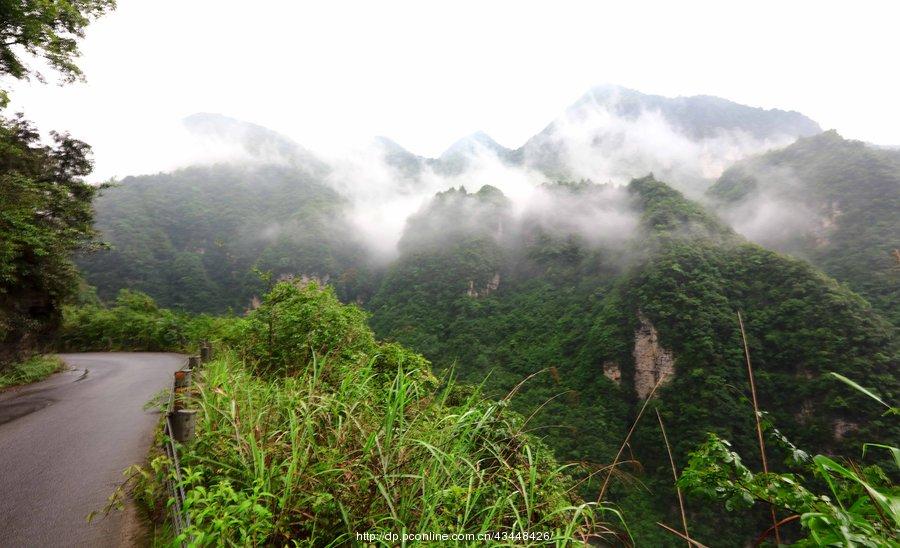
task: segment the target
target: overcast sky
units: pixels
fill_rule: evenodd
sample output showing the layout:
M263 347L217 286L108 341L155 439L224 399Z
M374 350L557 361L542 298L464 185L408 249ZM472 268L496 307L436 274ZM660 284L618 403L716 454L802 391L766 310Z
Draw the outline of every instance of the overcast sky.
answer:
M899 2L710 1L527 2L523 1L341 1L119 0L119 10L92 25L84 42L81 64L89 82L63 87L35 83L13 86L13 105L45 129L65 129L94 145L98 177L118 176L171 167L173 147L165 145L165 132L184 116L201 111L222 113L277 129L313 149L326 150L379 135L388 136L414 152L433 157L462 136L481 129L512 149L542 128L590 87L607 82L665 96L711 94L754 106L798 110L847 137L883 144L900 144L900 77L897 70Z

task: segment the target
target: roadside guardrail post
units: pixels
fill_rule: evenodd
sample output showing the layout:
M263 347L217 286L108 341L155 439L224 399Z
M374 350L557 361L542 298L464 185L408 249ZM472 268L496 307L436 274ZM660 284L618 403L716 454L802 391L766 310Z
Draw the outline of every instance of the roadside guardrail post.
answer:
M208 343L203 343L200 347L200 358L201 362L206 363L210 361L211 357L211 349Z
M172 435L176 441L183 443L190 441L195 436L196 426L197 410L191 409L181 409L174 411L171 415Z
M204 347L201 345L201 356L194 355L188 357L187 368L174 372L173 390L170 397L165 419L164 431L166 435L163 442L165 453L171 461L171 475L166 481L167 485L173 496L171 508L172 523L176 534L180 534L191 526L190 514L185 507L185 488L183 484L182 473L178 455L178 450L174 442L186 443L192 440L196 431L197 410L180 408L185 403L180 395L189 393L192 378L192 371L200 366ZM190 537L180 543L183 548L187 548L194 540ZM206 346L206 359L209 359L209 350Z
M181 369L183 370L176 371L174 375L174 387L176 390L180 388L186 388L190 386L191 380L191 369Z

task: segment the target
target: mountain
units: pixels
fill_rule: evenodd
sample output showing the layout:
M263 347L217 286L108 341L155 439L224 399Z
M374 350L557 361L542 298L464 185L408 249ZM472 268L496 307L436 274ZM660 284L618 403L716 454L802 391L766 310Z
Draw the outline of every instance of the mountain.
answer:
M95 200L96 226L111 249L81 256L76 260L88 283L97 286L100 298L111 299L122 288L136 289L152 295L161 304L193 311L220 312L230 308L243 311L266 289L253 269L271 272L275 278L290 276L314 278L335 284L346 300L355 298L356 274L366 266L367 252L354 237L354 232L343 217L344 199L305 170L290 165L250 163L190 167L163 174L128 177Z
M429 162L436 172L443 175L458 175L464 173L478 157L487 155L508 163L513 152L499 144L486 134L482 132L477 132L453 143L440 157Z
M252 124L206 115L194 121L196 129L242 152L231 162L188 167L169 173L127 178L96 200L97 225L113 249L79 258L80 267L105 301L123 286L148 292L163 305L197 311L252 308L267 285L252 270L269 271L270 278L306 277L334 285L341 299L363 305L378 336L403 343L464 380L486 388L528 418L522 428L542 436L560 459L572 462L583 495L591 500L636 414L658 380L664 381L649 404L664 417L679 465L711 430L732 441L742 454L754 455L754 417L747 403L746 372L736 312L743 314L765 416L799 446L844 455L860 440L898 438L897 428L825 375L836 370L896 400L898 354L895 328L882 316L897 295L876 296L878 280L852 285L851 275L829 265L843 262L847 268L898 233L890 216L895 153L848 144L796 113L757 109L710 97L668 99L615 88L595 89L521 149L510 152L481 132L460 140L438 158L422 158L383 137L352 162L323 161L290 140ZM670 543L653 523L676 521L669 465L652 419L642 424L629 445L628 463L613 481L609 495L627 514L641 545ZM838 228L828 235L829 260L762 240L731 214L758 196L788 201L795 214L818 202ZM688 501L697 536L721 546L742 545L770 519L766 512L726 515L700 501ZM383 225L403 228L394 257L374 259L372 240L393 249ZM720 174L730 163L809 133L795 144L745 161ZM681 192L651 176L631 179L650 170L675 177ZM769 462L781 464L788 451L774 439ZM747 241L742 234L797 256L787 256ZM703 196L719 215L687 196ZM788 226L790 215L762 226ZM806 260L815 262L847 286L820 272ZM865 225L865 208L872 208L873 225ZM497 158L488 170L479 169L484 159ZM853 174L829 183L832 172ZM876 309L852 290L864 292Z
M328 169L327 165L312 153L285 136L265 127L219 114L207 113L197 113L183 119L182 124L191 133L206 140L209 144L229 147L228 152L234 156L234 160L245 162L250 161L269 164L276 163L288 165L307 170L310 175L323 175Z
M617 86L601 86L589 91L549 125L512 154L518 162L543 172L553 179L585 178L622 183L651 171L678 184L679 188L696 196L731 163L748 155L788 144L798 137L812 135L822 131L816 122L796 112L750 107L716 97L700 96L671 98L645 94Z
M381 136L374 138L373 145L384 164L394 170L396 175L402 179L415 179L419 177L425 164L427 159L416 155L410 152L394 141L386 137Z
M786 148L742 161L725 171L708 193L718 211L739 231L760 244L806 259L865 297L896 325L900 325L900 254L900 151L872 147L861 142L843 139L835 130L801 139Z
M495 159L505 166L514 166L536 171L551 180L570 180L587 179L625 184L633 178L649 172L675 182L679 189L697 199L733 163L745 157L788 145L799 137L815 135L822 131L817 123L798 112L751 107L713 96L669 97L645 94L618 86L601 86L590 90L541 131L515 150L507 149L480 131L457 141L436 159L414 155L389 139L379 138L379 147L383 148L385 163L399 169L400 176L417 180L427 169L441 176L461 176L480 165L477 160Z
M879 434L898 435L895 425L852 397L824 373L835 370L896 395L898 352L892 329L865 301L805 263L750 244L704 208L652 177L633 180L626 188L586 183L546 184L539 199L519 216L497 189L486 187L473 194L461 188L442 193L408 223L399 258L390 268L370 304L372 326L379 335L416 348L441 368L451 368L461 379L483 384L498 397L515 392L509 404L529 418L529 430L539 432L562 460L599 468L612 460L635 414L659 379L664 379L652 404L664 418L678 463L712 430L733 441L743 454L753 454L755 435L736 311L744 315L762 406L780 430L799 446L826 447L837 453L848 449L853 440ZM625 467L629 477L646 485L652 494L616 481L611 496L633 519L629 524L641 545L667 544L653 522L677 520L667 458L653 420L643 424L630 445L630 454L642 467ZM721 546L742 545L767 517L766 513L730 517L691 499L691 522L697 536ZM585 481L583 496L597 497L598 481ZM781 449L773 446L769 462L780 462Z

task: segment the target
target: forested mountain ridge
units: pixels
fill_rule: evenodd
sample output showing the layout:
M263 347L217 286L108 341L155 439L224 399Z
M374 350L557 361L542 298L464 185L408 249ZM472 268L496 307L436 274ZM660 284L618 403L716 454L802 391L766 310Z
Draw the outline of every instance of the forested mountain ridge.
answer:
M102 299L112 298L120 288L138 289L154 296L161 304L191 311L242 311L266 288L252 269L258 268L277 277L290 276L315 278L348 288L354 286L356 269L366 265L366 252L342 217L343 198L305 171L278 164L242 165L219 164L186 168L171 173L127 178L102 194L95 202L97 213L96 226L110 246L108 251L83 255L78 262Z
M591 89L550 124L513 153L515 160L540 171L553 179L588 178L613 181L621 184L650 171L670 181L680 189L696 196L731 163L745 156L788 144L798 137L817 134L822 130L816 122L797 112L750 107L712 96L666 97L645 94L619 86L607 85Z
M652 177L633 181L626 190L587 183L548 186L562 219L579 217L576 209L594 200L632 210L637 224L625 239L598 239L593 231L576 232L526 212L518 224L511 222L494 188L472 194L460 189L440 196L420 215L426 222L411 220L407 232L416 241L391 269L370 305L375 332L422 351L440 367L452 367L461 378L479 382L501 395L529 376L512 402L532 423L564 461L609 463L634 411L658 379L666 378L654 403L666 420L678 463L712 430L752 453L753 419L745 398L746 373L735 313L744 312L763 406L777 426L799 445L846 447L855 436L897 435L895 424L872 413L863 418L855 402L840 395L840 387L823 373L838 370L896 395L897 348L891 328L864 301L805 264L749 244L704 209ZM660 449L658 428L644 424L631 444L632 455L644 466L638 476L654 493L651 498L617 485L612 494L630 513L643 516L634 527L645 544L665 543L651 523L656 519L673 519L667 462ZM719 538L713 545L739 545L759 524L745 516L732 519L728 533L705 531L701 538ZM449 235L436 228L442 219L458 219L463 207L491 221L466 226ZM722 520L721 512L692 503L693 521Z
M0 116L0 399L0 432L18 432L11 461L41 454L46 461L15 474L0 511L7 545L34 545L49 537L78 539L89 526L96 545L141 537L149 544L250 546L445 543L449 544L663 546L897 546L900 541L900 400L898 302L900 152L845 140L798 113L749 107L710 96L666 98L608 85L591 90L519 149L505 148L481 131L462 138L435 158L418 156L385 137L340 154L314 153L276 131L217 114L200 113L183 120L187 131L153 135L156 123L133 124L201 97L228 47L197 32L209 15L201 8L170 27L189 32L147 52L126 40L133 9L98 34L99 41L166 70L134 89L116 73L70 103L86 112L62 118L99 137L119 124L120 144L159 166L187 157L180 169L91 185L91 148L65 133L42 134L22 116ZM466 50L430 47L415 12L388 49L360 57L370 93L333 81L274 88L265 74L291 61L295 49L264 40L239 41L237 59L254 94L215 97L217 103L300 120L311 100L318 111L306 121L336 135L395 112L375 80L403 76L388 66L406 41L440 57ZM115 8L115 0L4 0L0 10L0 111L8 107L7 80L45 80L39 69L53 68L65 83L81 79L77 49L89 22ZM59 462L59 442L78 442L79 432L53 416L86 414L85 398L119 408L129 438L84 445L77 472ZM137 502L151 531L137 535L129 518L92 523L82 517L112 489L107 510ZM64 361L44 352L86 352L77 383L60 376L46 384L18 389L58 371ZM96 363L126 364L114 375L119 394L98 394ZM163 360L111 359L105 352L174 352ZM158 83L162 99L140 114L129 110ZM325 53L316 69L346 64L349 48ZM91 487L91 501L52 479L64 476ZM329 18L310 11L307 22L331 37ZM228 15L271 31L249 8ZM91 115L104 96L121 120ZM102 67L106 48L91 47L91 66ZM651 28L639 36L643 47L664 36ZM816 64L829 56L820 48L801 59ZM149 446L154 421L165 452ZM106 481L134 462L120 486ZM142 404L168 410L155 419ZM414 98L444 106L427 92ZM64 517L46 528L44 514ZM154 376L135 375L142 361ZM149 135L161 146L138 146Z
M517 150L506 149L481 131L459 140L437 158L418 157L387 137L374 140L371 152L378 165L362 164L349 172L270 129L217 114L199 113L183 120L191 134L226 152L216 163L195 165L168 173L125 178L95 202L99 228L111 245L111 251L78 259L87 279L108 300L123 286L147 291L163 305L198 311L242 310L263 288L250 271L254 266L278 276L313 276L336 283L341 297L353 300L370 298L377 276L370 276L371 258L358 233L369 228L348 222L349 210L355 207L364 211L376 206L354 196L356 189L376 200L395 196L405 203L423 200L437 189L447 189L472 177L505 185L504 177L515 181L588 172L586 177L623 183L654 168L685 175L681 188L701 192L722 164L786 139L819 131L816 124L801 114L752 108L711 97L669 99L615 87L594 88L543 131ZM390 183L371 184L368 171L383 169ZM397 215L390 202L382 215ZM661 140L646 141L648 129Z
M897 306L900 296L900 215L900 152L876 148L857 141L845 140L833 130L815 136L801 139L789 147L745 160L728 169L709 191L715 208L740 231L761 244L805 259L865 297L896 325L900 325L900 311Z

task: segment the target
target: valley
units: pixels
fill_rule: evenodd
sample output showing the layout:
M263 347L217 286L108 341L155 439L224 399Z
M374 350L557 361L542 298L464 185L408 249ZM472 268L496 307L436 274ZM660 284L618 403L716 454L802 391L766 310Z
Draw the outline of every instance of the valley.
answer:
M405 546L900 547L900 140L896 74L890 68L899 14L890 3L802 4L519 2L154 2L103 0L0 0L0 465L0 546L268 547Z
M651 406L667 424L676 462L683 464L709 431L732 441L741 453L753 453L753 414L747 408L746 375L736 313L744 316L766 420L797 446L850 452L860 439L898 439L897 426L843 393L844 387L825 375L833 371L897 394L896 294L899 274L889 255L899 231L892 213L900 185L900 161L895 153L844 140L797 113L752 109L709 97L670 100L621 89L594 90L518 151L504 149L482 134L460 141L437 160L417 157L389 140L376 141L374 175L318 160L309 151L263 128L212 115L189 117L188 124L234 140L255 160L188 167L171 173L126 178L97 199L97 225L113 249L80 257L78 264L103 300L125 288L146 292L163 306L194 312L241 314L258 306L267 283L284 279L332 285L340 298L364 308L377 336L421 352L438 370L479 386L494 399L516 391L511 403L563 463L581 463L572 471L586 500L596 495L600 483L590 470L611 461L631 421L659 380ZM631 479L613 483L607 496L628 516L631 532L644 543L663 544L670 539L654 522L674 522L672 485L656 427L647 423L637 430L628 449L634 464L621 472ZM367 230L387 234L370 223L402 202L409 214L389 256L367 241ZM631 146L652 122L692 147L683 158ZM737 545L766 523L766 512L730 518L729 536L697 524L697 537L719 536L720 545ZM713 524L722 518L718 503L690 500L690 521ZM592 168L605 182L559 178L579 174L576 156L584 152L605 166ZM372 184L380 194L362 204L355 189ZM358 213L365 206L377 210L369 218ZM865 263L850 253L866 253Z

